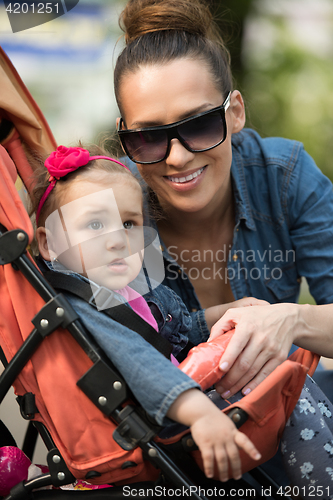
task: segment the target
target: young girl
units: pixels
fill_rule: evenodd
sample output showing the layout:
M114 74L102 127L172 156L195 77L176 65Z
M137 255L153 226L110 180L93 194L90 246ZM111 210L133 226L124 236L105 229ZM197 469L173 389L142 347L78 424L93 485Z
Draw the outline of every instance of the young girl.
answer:
M112 290L119 300L126 302L142 317L173 344L175 353L179 352L186 342L186 335L190 328L190 317L180 299L168 288L159 286L145 297L156 314L155 320L146 301L130 286L141 272L143 243L143 202L140 184L124 165L96 147L87 150L79 147L72 148L60 147L44 162L48 172L36 172L37 180L33 195L35 205L37 225L36 236L40 254L46 267L56 272L67 273L103 289ZM170 419L190 427L193 437L201 452L206 476L211 478L216 465L221 481L227 481L229 465L234 479L241 478L241 465L238 448L243 449L252 459L259 460L260 454L253 444L198 388L198 384L175 366L135 332L114 321L109 317L78 297L68 294L67 298L79 315L82 321L122 374L136 398L147 412L154 417L159 424L168 425Z

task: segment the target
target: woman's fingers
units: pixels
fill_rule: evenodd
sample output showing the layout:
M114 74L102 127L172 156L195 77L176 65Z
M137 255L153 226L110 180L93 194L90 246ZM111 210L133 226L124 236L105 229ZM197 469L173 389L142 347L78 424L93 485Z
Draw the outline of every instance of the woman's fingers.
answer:
M248 394L258 386L269 374L273 372L275 368L281 364L281 361L276 359L272 359L268 361L258 373L255 378L254 378L248 383L243 384L241 380L240 385L242 386L236 390L236 393L242 387L243 387L242 393L245 395ZM231 392L235 389L233 388L232 387Z
M230 397L242 389L243 394L246 395L252 390L263 380L280 364L287 358L288 350L280 349L273 355L270 349L264 349L258 353L256 348L256 344L253 344L255 349L251 349L250 344L242 353L229 371L216 386L216 390L225 398Z

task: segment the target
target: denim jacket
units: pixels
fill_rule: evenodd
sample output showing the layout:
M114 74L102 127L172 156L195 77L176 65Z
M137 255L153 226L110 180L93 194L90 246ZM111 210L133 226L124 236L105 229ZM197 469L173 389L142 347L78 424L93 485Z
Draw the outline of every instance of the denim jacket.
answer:
M79 316L83 325L90 333L122 375L136 398L145 410L160 424L166 425L172 422L165 416L170 406L181 393L191 388L201 388L198 384L175 366L137 333L115 321L82 299L69 293L62 292ZM180 298L171 290L162 284L144 296L154 315L159 327L159 333L173 345L173 354L177 354L187 344L187 334L191 327L191 318ZM64 272L56 269L46 261L38 261L41 271L45 270L45 264L49 271ZM88 279L76 273L67 271L66 273L89 283ZM119 301L124 300L121 295L116 294Z
M221 249L220 259L227 268L228 277L235 300L248 296L264 299L271 303L286 302L298 302L301 278L306 277L312 295L318 304L333 302L333 194L331 181L323 175L311 157L305 152L301 143L281 138L262 138L253 130L246 129L232 136L233 155L231 173L236 213L232 247ZM162 243L166 277L164 282L180 296L191 313L193 326L189 336L194 344L207 340L209 333L202 309L189 278L172 257L177 252L173 247L166 248ZM215 268L216 278L225 279L224 269ZM137 173L136 165L127 161L133 172Z

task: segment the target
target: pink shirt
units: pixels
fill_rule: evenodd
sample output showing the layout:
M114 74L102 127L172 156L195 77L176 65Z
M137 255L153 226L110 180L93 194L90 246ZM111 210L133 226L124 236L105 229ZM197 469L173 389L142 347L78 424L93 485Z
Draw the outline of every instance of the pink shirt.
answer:
M143 297L139 293L127 286L122 289L115 291L124 297L135 312L151 326L158 332L158 326L156 321L147 303ZM174 365L178 367L179 363L171 353L171 360Z

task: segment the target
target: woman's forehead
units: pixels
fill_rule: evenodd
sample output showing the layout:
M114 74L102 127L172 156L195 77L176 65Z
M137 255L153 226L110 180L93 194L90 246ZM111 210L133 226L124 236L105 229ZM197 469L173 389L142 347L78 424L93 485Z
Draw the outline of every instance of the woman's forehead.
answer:
M202 61L184 58L175 60L164 64L142 66L134 73L130 73L123 77L121 89L121 104L127 128L136 128L171 123L185 116L189 116L206 105L207 109L222 104L222 92L217 90L212 76L208 68Z

